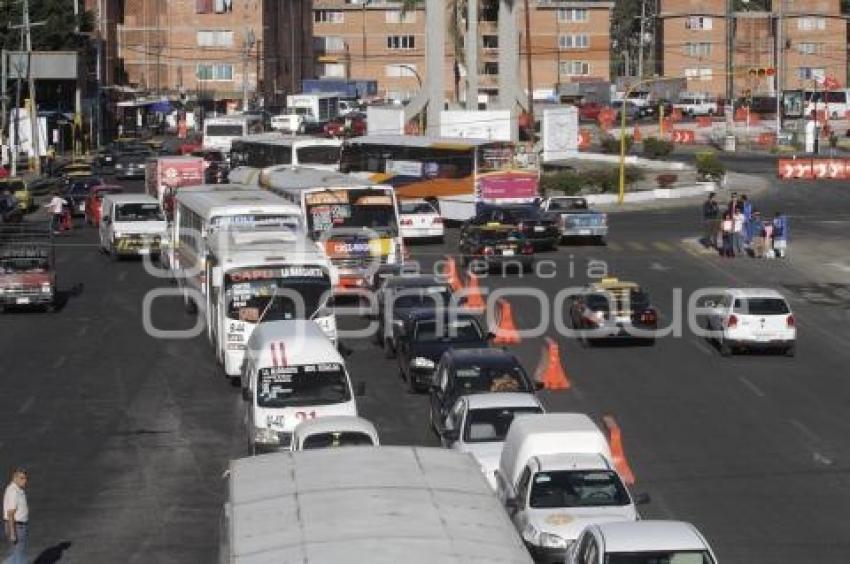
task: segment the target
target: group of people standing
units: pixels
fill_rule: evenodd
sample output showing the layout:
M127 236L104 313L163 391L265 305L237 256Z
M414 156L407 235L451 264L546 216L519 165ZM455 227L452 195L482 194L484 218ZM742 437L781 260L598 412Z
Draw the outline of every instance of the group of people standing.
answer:
M703 243L707 246L717 249L722 257L731 257L748 254L755 258L782 258L787 256L788 228L788 220L784 213L777 211L772 218L762 216L745 194L740 196L733 191L724 211L717 201L715 193L711 193L703 205L704 237Z

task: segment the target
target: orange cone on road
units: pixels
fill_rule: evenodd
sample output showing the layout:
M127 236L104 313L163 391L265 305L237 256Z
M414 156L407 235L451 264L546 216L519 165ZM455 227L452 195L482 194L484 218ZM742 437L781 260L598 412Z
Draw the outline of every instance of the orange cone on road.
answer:
M543 384L544 389L551 390L563 390L571 388L571 384L562 366L560 356L559 347L553 339L546 337L542 358L535 372L535 379Z
M497 317L498 321L494 332L495 336L493 343L497 345L505 345L518 344L521 340L512 315L512 309L510 303L504 299L499 299L497 303L498 307Z
M481 311L485 309L486 305L483 299L477 277L475 274L470 272L468 279L466 299L465 307L472 310Z
M461 280L455 259L451 256L447 256L446 269L447 281L453 291L458 291L463 288L463 284Z
M626 458L623 446L620 427L612 416L606 415L603 420L609 432L609 443L614 465L616 469L626 484L631 485L635 483L635 477L630 467Z
M642 135L641 131L639 127L635 126L633 132L633 141L636 142L641 142L642 140Z

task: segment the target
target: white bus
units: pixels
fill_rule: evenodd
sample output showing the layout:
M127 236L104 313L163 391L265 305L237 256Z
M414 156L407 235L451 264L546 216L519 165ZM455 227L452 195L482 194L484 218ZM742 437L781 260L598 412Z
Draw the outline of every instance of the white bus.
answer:
M208 336L216 351L216 357L226 376L234 381L240 377L245 347L256 326L261 322L298 319L309 319L314 321L333 343L337 343L336 319L330 301L335 280L330 262L321 250L301 232L271 228L217 230L209 236L205 275L211 282L206 298Z
M398 208L393 187L371 183L347 175L306 168L273 167L260 174L260 185L299 206L304 218L308 235L322 247L336 269L341 288L364 288L376 284L378 274L399 271L403 263L403 244L399 229Z
M804 102L804 116L808 118L814 115L815 111L824 113L828 119L844 119L850 107L850 89L835 89L837 90L820 91L812 91L808 90L803 92Z
M203 148L218 150L225 154L230 153L232 140L248 135L263 132L264 128L262 116L256 115L233 115L229 116L214 117L205 119L203 126Z
M205 270L208 252L208 237L214 231L225 230L235 227L243 230L265 227L291 231L303 234L305 230L300 208L269 192L241 185L202 185L189 191L178 192L175 200L174 219L171 227L168 264L179 287L183 289L184 303L189 312L195 312L197 307L190 288L206 298L206 281Z
M274 132L246 136L233 141L230 156L231 171L230 180L248 184L257 184L260 171L269 167L284 165L292 167L305 166L323 170L338 171L343 140L301 136L297 137L287 136Z

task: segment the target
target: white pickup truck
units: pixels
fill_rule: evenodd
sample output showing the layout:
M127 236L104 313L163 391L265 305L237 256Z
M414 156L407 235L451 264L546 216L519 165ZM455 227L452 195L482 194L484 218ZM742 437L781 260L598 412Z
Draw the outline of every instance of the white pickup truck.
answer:
M568 238L591 238L599 243L603 243L608 234L607 214L589 208L588 201L584 197L566 196L557 196L543 199L540 203L540 208L544 215L554 219L559 227L561 234L561 240Z

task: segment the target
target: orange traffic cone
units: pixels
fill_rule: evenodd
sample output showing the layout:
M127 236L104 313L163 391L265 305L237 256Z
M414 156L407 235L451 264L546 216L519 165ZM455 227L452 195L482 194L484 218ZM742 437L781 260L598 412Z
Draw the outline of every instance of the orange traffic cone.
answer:
M541 360L535 372L535 379L543 384L544 389L551 390L563 390L571 388L571 384L561 364L559 348L556 342L548 336L545 340L545 344Z
M631 485L635 483L635 477L629 465L625 455L622 440L620 427L612 416L606 415L603 420L609 432L609 444L615 468L626 484Z
M477 276L470 272L467 286L467 290L465 307L472 310L483 311L486 305L483 299L480 289Z
M492 342L497 345L503 345L518 344L521 340L512 316L512 309L510 303L504 299L499 299L497 303L498 307L498 321L495 330L495 337Z
M633 141L636 142L641 142L642 140L642 136L641 131L639 127L635 126L633 132Z
M447 256L446 263L446 271L447 281L454 292L458 291L463 288L463 284L461 280L455 259L451 256Z

